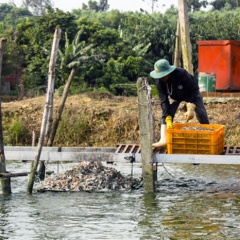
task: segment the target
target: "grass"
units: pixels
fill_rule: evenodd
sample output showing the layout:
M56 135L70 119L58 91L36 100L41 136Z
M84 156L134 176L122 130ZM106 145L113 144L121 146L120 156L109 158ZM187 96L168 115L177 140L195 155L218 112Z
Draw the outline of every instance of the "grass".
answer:
M62 118L55 139L54 146L68 146L91 147L114 147L118 144L140 144L140 139L138 121L138 110L137 97L118 97L105 95L100 98L95 98L85 94L80 94L68 97ZM9 144L28 145L32 145L31 133L35 131L38 140L45 101L45 96L11 102L2 104L4 136L4 140ZM218 102L206 104L206 109L208 113L211 124L221 124L225 126L225 145L232 146L240 146L240 135L238 134L240 129L240 120L238 116L240 107L240 103L238 99L234 99L223 103ZM156 127L155 132L157 141L160 136L160 127L161 111L158 98L154 99L155 104L154 111L156 121ZM183 122L184 109L183 111L180 107L173 122ZM60 97L54 97L54 110L55 112L60 101ZM199 123L195 117L190 123Z

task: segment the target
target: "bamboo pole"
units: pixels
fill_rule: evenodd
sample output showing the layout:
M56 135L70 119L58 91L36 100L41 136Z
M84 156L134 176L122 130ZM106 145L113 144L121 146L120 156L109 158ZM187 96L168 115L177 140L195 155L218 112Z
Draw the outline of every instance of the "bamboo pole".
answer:
M189 73L193 75L192 55L192 48L190 40L189 25L188 11L187 0L178 0L178 6L180 26L180 32L182 48L183 66Z
M141 148L142 166L142 170L144 186L144 192L155 192L155 184L152 164L153 162L153 153L152 149L153 135L153 114L151 104L152 104L151 97L151 90L148 84L147 78L138 78L137 82L138 98L139 121L140 134Z
M3 138L2 121L2 117L1 102L1 98L0 101L0 173L6 173L6 165L5 160L4 145ZM5 177L7 178L1 178L2 191L4 195L7 195L11 194L11 178L9 177ZM0 94L1 92L1 87L2 83L1 79L2 71L2 64L3 58L4 46L7 40L5 38L1 38L0 41Z
M53 115L54 97L54 86L51 86L52 91L49 94L49 105L47 122L45 135L44 138L44 146L47 146L48 140L50 138L50 134L52 130L53 119ZM52 57L52 62L50 62L49 67L49 74L48 78L50 79L47 81L54 85L55 73L55 65L57 54L57 50L58 48L61 35L61 31L60 29L56 32L55 32L53 44L54 45L53 48L53 50L54 48L56 53L54 57ZM45 162L41 161L39 165L38 173L40 180L44 180L45 176L45 172L46 168L45 166ZM53 66L54 64L54 68Z
M27 192L31 194L32 192L35 179L35 176L39 161L44 140L46 129L46 125L49 118L49 111L52 107L53 99L52 101L54 89L54 83L55 69L55 65L56 61L59 42L60 39L61 29L56 29L54 35L54 40L53 40L51 56L49 66L49 71L48 86L46 98L46 101L44 109L42 121L40 135L37 148L37 152L35 158L35 159L32 163L29 179Z

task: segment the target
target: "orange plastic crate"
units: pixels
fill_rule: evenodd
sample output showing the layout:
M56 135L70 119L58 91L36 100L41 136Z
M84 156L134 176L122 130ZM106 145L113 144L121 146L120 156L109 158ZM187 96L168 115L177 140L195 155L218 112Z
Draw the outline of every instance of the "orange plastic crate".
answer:
M213 155L222 154L224 150L224 125L212 124L182 124L174 124L174 129L167 129L167 150L169 154L209 154ZM199 130L182 130L183 127L201 127L206 128L213 129L213 131Z

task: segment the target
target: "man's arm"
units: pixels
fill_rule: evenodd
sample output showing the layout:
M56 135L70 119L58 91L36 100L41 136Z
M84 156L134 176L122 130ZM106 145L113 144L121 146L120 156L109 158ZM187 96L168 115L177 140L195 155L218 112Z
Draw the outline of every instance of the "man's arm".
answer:
M166 85L165 83L161 83L159 79L157 82L156 80L156 85L159 93L161 109L162 109L162 118L166 118L169 115L170 111L170 104L167 91Z

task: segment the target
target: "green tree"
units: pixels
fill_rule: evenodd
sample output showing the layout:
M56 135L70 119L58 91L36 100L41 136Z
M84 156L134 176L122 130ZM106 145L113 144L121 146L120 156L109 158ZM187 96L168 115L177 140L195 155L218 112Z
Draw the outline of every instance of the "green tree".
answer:
M189 0L187 1L188 3L188 10L193 12L198 11L203 7L204 8L206 8L208 4L208 1L204 0Z
M151 14L133 13L135 14L126 13L121 25L122 29L122 36L124 40L132 44L132 48L140 44L143 46L148 46L148 49L145 49L145 53L144 58L148 58L153 63L160 58L169 58L173 53L174 49L175 35L177 19L177 10L172 11L167 14Z
M0 31L3 32L6 28L10 28L15 29L15 26L19 23L23 21L27 18L32 16L31 12L24 8L18 8L12 5L8 4L0 4L0 17L1 27Z
M1 25L0 33L1 31L1 36L7 39L7 42L5 48L4 55L3 68L2 75L5 77L9 75L13 75L17 76L20 72L23 64L24 62L24 58L21 46L17 44L16 44L18 36L18 32L17 28L18 24L22 23L32 18L32 14L26 9L22 8L18 8L14 6L6 4L1 4L0 8L2 7L2 11L0 10L0 11L3 15L2 14L3 20Z
M90 21L87 17L83 17L77 21L79 29L81 29L83 33L80 37L81 41L85 41L89 44L94 44L97 48L96 50L98 54L104 55L106 62L111 58L116 59L119 57L123 57L122 55L130 49L123 43L123 42L119 35L117 30L104 27L100 22L96 21ZM102 69L104 66L99 69L99 64L94 64L89 66L85 69L84 82L89 86L95 86L97 79L103 75ZM129 51L127 55L130 53Z
M111 90L112 85L119 84L127 83L128 81L127 77L123 76L124 65L125 64L121 62L121 58L117 60L114 60L112 57L106 64L106 65L103 69L103 76L98 78L96 81L96 84L98 87L99 88L103 87L109 90ZM114 94L117 94L115 91Z
M97 12L99 13L92 12L88 13L88 19L91 21L96 21L100 22L103 26L109 28L117 30L119 26L121 21L122 15L119 10L110 10L112 11Z
M22 48L24 56L25 62L25 66L27 70L28 76L34 81L36 86L46 85L48 71L48 67L52 42L52 37L56 27L59 26L62 30L67 33L70 39L72 39L76 32L77 28L74 17L71 13L65 13L62 11L49 9L48 13L36 18L34 22L30 21L27 21L17 26L18 30L18 37L17 42ZM64 40L60 40L60 48L64 46ZM31 86L26 85L27 88Z
M210 4L211 5L212 5L215 10L220 10L226 8L227 10L234 9L238 7L240 7L240 1L238 0L213 0L215 1L211 1Z
M3 21L7 14L11 12L11 11L14 7L12 5L8 4L0 4L0 21Z
M99 0L98 2L93 0L89 0L88 3L88 7L87 5L83 5L83 9L88 9L95 12L103 12L108 10L109 8L108 0Z
M22 6L30 10L34 15L39 16L46 13L47 11L47 7L53 7L53 5L52 0L22 0Z
M27 18L31 18L33 17L32 13L28 10L24 8L12 8L10 12L7 14L6 15L3 22L4 24L5 29L7 28L11 28L15 30L15 26L20 23L24 22Z
M3 71L12 72L15 68L26 68L25 81L28 87L37 87L46 84L48 66L53 32L58 25L67 34L70 42L74 39L77 31L82 30L79 38L79 42L85 42L86 45L95 44L94 54L101 54L105 56L105 63L101 64L98 62L87 62L78 67L72 87L81 86L92 88L92 87L112 89L119 83L124 84L134 82L138 76L148 76L150 70L152 69L154 62L160 58L165 58L172 62L175 43L178 12L176 7L169 8L164 14L160 13L149 14L144 12L125 12L121 13L117 10L112 11L98 12L81 9L74 11L74 14L66 13L49 8L47 13L39 17L29 15L22 17L24 13L21 9L6 6L9 12L3 16L1 35L8 39L8 43L6 47L4 59L8 59L7 66L3 68ZM190 4L195 4L194 10L189 13L190 33L191 41L193 48L193 58L194 68L197 69L197 40L204 40L239 39L239 20L240 8L230 9L230 0L221 11L198 11L199 5L202 1L189 1ZM66 67L64 71L57 69L56 87L64 86L66 79L67 81L71 69ZM61 39L59 48L63 51L65 43L65 39ZM18 9L21 13L21 18L19 14L13 15Z

